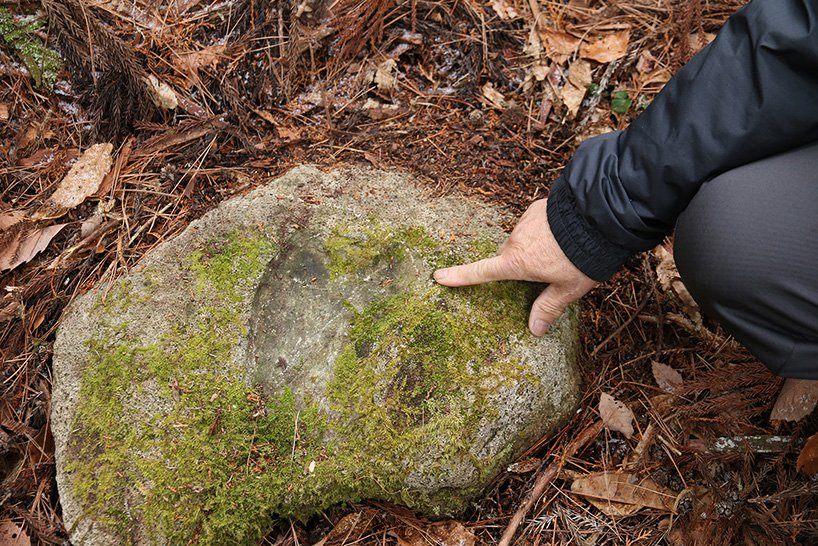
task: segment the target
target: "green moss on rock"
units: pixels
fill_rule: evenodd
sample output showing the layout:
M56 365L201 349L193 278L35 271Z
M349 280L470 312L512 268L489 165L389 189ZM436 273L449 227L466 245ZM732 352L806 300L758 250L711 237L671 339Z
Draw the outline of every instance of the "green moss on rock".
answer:
M301 475L305 463L321 457L324 422L315 409L297 409L291 392L285 391L266 401L242 382L243 371L230 364L233 347L246 332L236 308L276 251L274 245L260 233L250 236L231 233L224 242L213 242L203 251L193 251L188 262L198 294L210 304L201 306L194 321L177 323L158 342L146 345L128 338L128 324L107 327L105 336L90 341L92 360L84 374L74 423L78 431L72 442L73 457L67 468L73 475L73 488L88 512L129 544L129 527L137 517L172 543L186 543L193 537L204 543L252 543L270 527L275 507L284 500L270 495L270 490L283 490L293 475ZM167 407L158 408L139 424L125 414L143 410L133 407L143 385L153 382L167 395ZM145 496L140 513L131 513L126 506L131 490ZM118 286L117 296L130 294L132 285L124 279ZM117 297L118 306L129 298Z
M358 494L385 497L427 511L438 513L459 513L477 490L442 489L439 493L424 496L415 491L408 496L405 484L418 469L409 462L423 459L424 452L435 458L422 473L433 474L458 465L476 435L480 420L496 411L486 400L502 382L536 381L516 359L509 358L506 343L510 336L524 336L527 311L536 294L536 288L523 283L511 282L454 290L427 283L374 302L353 316L347 342L336 362L334 376L328 390L342 435L349 440L343 451L349 454L366 453L368 457L363 467L355 467L353 461L346 462L373 487ZM472 241L466 254L454 252L420 230L390 230L376 225L370 236L358 237L332 238L331 264L337 275L349 275L387 260L426 260L432 268L487 257L497 246L484 240ZM466 461L487 477L495 475L505 453L491 459ZM335 256L355 256L362 259L342 261Z
M376 497L438 513L460 512L481 486L444 488L432 493L409 492L407 482L434 478L457 481L457 477L444 475L453 467L471 468L486 481L500 469L512 447L483 459L468 450L483 419L497 412L488 399L501 385L540 381L508 352L507 340L525 336L526 314L538 288L522 283L501 283L456 290L421 281L354 311L345 345L337 358L328 388L329 412L311 400L298 399L288 388L267 397L244 383L245 371L233 363L232 352L248 332L238 310L247 305L248 294L278 250L266 235L233 233L190 254L185 264L198 308L191 319L176 323L157 342L146 344L128 338L128 324L109 326L105 335L90 342L92 361L85 371L75 418L77 431L71 445L74 490L88 512L129 544L129 523L137 518L171 543L252 544L266 533L278 517L304 518L335 503ZM340 287L361 271L407 259L427 261L429 267L487 256L495 245L476 240L464 254L457 254L418 228L389 229L372 222L366 233L338 227L324 240L332 286ZM149 387L163 394L165 406L147 409L136 408L138 390ZM133 491L143 497L138 510L127 508ZM148 411L138 426L127 414ZM123 301L130 301L131 288L122 281Z

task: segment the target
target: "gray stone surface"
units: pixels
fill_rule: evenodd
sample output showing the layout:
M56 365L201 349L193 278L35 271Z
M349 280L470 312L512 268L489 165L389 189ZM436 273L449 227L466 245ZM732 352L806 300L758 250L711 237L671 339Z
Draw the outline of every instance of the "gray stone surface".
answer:
M515 282L460 289L439 288L430 278L435 267L490 255L503 238L500 212L474 200L430 197L407 175L348 166L328 173L304 166L243 197L229 200L153 251L131 272L76 299L66 312L55 343L52 423L56 444L58 482L65 520L74 544L256 543L278 517L305 517L338 502L377 497L430 514L454 514L463 509L518 454L569 416L578 401L578 376L575 365L576 321L571 310L544 338L534 339L525 330L527 311L539 288Z

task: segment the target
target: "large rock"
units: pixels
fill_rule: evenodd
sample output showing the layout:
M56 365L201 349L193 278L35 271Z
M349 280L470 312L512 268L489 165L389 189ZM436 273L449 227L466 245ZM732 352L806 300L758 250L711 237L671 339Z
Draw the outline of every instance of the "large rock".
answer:
M75 545L126 544L253 544L281 517L303 518L336 503L366 498L389 500L429 514L454 514L466 507L510 460L565 419L578 401L578 376L575 368L576 320L570 313L540 340L525 332L528 309L539 288L521 283L497 283L473 288L445 289L430 280L434 267L491 255L503 237L500 212L466 199L429 198L402 174L352 168L327 173L301 167L246 196L230 200L151 252L130 274L79 297L67 311L55 343L52 423L57 444L58 481L65 520Z

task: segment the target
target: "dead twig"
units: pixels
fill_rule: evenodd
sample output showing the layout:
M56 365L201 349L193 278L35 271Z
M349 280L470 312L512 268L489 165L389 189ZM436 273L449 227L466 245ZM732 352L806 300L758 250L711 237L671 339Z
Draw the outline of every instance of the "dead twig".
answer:
M550 464L542 473L538 475L533 488L530 493L523 501L510 521L497 546L510 546L518 527L533 506L543 494L548 486L558 474L567 458L572 457L599 434L603 427L603 423L600 419L587 428L570 443L561 457Z

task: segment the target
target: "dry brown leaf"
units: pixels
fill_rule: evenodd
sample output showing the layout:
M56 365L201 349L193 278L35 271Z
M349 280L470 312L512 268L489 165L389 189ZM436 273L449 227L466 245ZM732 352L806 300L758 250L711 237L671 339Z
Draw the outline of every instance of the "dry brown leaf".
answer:
M17 524L10 520L0 521L0 543L4 546L30 546L31 544L30 538L25 530Z
M83 153L64 178L48 200L52 204L67 209L75 207L82 203L86 198L96 192L105 176L111 168L113 162L111 154L114 146L110 143L94 144Z
M690 49L693 54L697 53L715 39L716 35L711 33L705 32L701 34L697 32L692 32L688 37L688 41Z
M438 544L446 546L474 546L476 542L476 536L459 522L451 520L427 525L422 527L418 525L396 529L393 534L401 546L427 546L431 544Z
M218 64L226 48L225 44L219 44L208 46L196 51L185 52L177 55L176 64L177 68L187 73L189 77L189 81L198 79L199 75L198 71L203 68L213 68Z
M498 109L505 109L511 105L500 92L496 90L491 82L488 82L481 87L482 95L489 105Z
M529 38L527 44L523 49L523 53L538 60L543 49L542 41L537 30L537 25L532 25L529 34Z
M667 392L673 392L675 389L683 384L683 379L680 373L667 365L656 361L652 361L652 372L658 386L663 390Z
M537 81L544 81L547 77L549 73L549 69L545 66L541 64L535 64L530 70L531 76Z
M796 463L796 469L801 472L810 476L812 476L818 473L818 432L809 438L800 453Z
M10 112L8 104L4 103L0 103L0 122L4 123L9 121L10 117Z
M565 62L574 55L581 44L583 40L565 32L546 29L540 30L538 34L542 44L543 49L547 57L556 63L561 64Z
M570 117L575 117L578 112L587 90L592 81L591 68L588 62L580 59L571 64L568 70L567 81L563 87L559 90L560 97L568 109Z
M253 112L266 121L272 125L277 127L278 123L275 117L272 113L264 110L258 109L253 109Z
M669 70L659 65L658 60L652 55L650 51L646 50L639 54L636 64L637 73L633 77L640 85L655 84L661 84L665 83L670 79L671 75Z
M569 115L572 118L576 116L584 98L587 89L580 89L568 81L560 90L559 94L561 99L568 109Z
M11 237L5 240L0 248L0 271L10 270L30 260L37 254L46 248L50 241L64 228L66 224L59 224L43 228L39 228L24 230L20 230Z
M108 194L118 180L123 168L128 162L132 151L135 138L131 136L126 141L113 164L112 168L104 177L94 196L100 198Z
M630 516L636 514L642 507L635 504L629 504L612 501L593 498L587 498L588 501L598 509L607 515L616 518L621 518Z
M18 317L20 309L20 304L17 302L11 302L6 305L0 309L0 323L2 323Z
M515 8L507 3L505 0L490 0L491 7L493 8L495 12L501 20L511 20L519 17L519 14Z
M665 511L673 512L677 495L672 491L658 484L649 478L641 478L637 475L623 472L610 471L596 473L576 479L571 486L571 491L586 498L601 510L610 516L619 517L630 515L643 508L648 508Z
M662 415L677 406L682 399L681 397L671 394L659 394L661 395L656 395L649 398L650 407L657 415Z
M371 524L377 513L375 509L364 509L363 511L351 513L345 516L337 522L331 531L321 540L312 546L332 546L335 544L347 544L359 540L364 533L369 529Z
M790 378L785 381L771 412L770 421L789 421L796 422L801 420L812 413L818 403L818 382L810 380L803 380Z
M633 424L634 414L625 404L608 394L603 392L600 397L599 408L600 417L609 430L621 432L627 438L631 438L634 432Z
M542 463L542 459L536 458L527 458L520 461L514 463L510 465L507 469L508 472L517 473L527 473L536 470Z
M65 148L61 149L57 146L52 147L38 150L27 157L18 160L17 165L25 167L43 167L51 163L56 159L66 162L71 162L80 156L78 148Z
M281 126L277 126L276 129L278 133L279 137L289 142L294 142L302 139L302 133L300 129L296 127Z
M582 44L580 51L581 58L590 59L602 63L607 63L626 56L630 35L630 30L626 29L620 31L605 33L589 43Z
M655 70L657 65L657 60L652 54L649 50L645 50L640 53L635 66L637 71L641 74L649 73Z
M25 219L25 213L18 211L11 210L7 211L0 212L0 230L5 230Z
M580 89L587 90L588 86L592 83L592 73L590 63L587 61L580 59L570 65L568 72L568 81Z
M672 251L667 248L663 245L659 245L654 249L653 253L659 262L656 267L656 271L657 279L665 292L672 292L676 294L684 310L691 318L696 325L701 325L701 318L698 305L693 298L682 281L676 266Z
M142 143L140 148L133 152L134 158L146 157L159 152L197 140L219 130L226 128L228 124L216 118L212 118L205 120L187 120L182 122L172 130L166 131L150 138Z
M377 85L379 92L387 92L393 90L397 85L397 62L391 58L379 64L375 70L373 77L373 82Z
M433 537L437 539L439 544L450 546L474 546L476 542L476 536L469 530L460 523L456 521L451 520L436 523L430 526L429 530Z
M149 91L151 95L151 99L158 108L169 110L173 110L177 108L179 103L176 94L170 86L166 83L161 81L155 76L151 74L147 76L146 83Z

